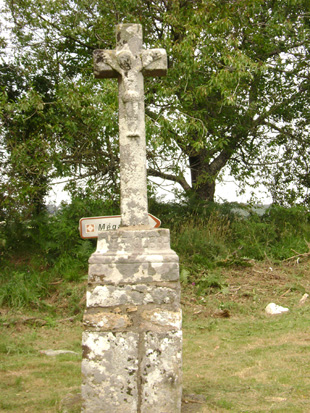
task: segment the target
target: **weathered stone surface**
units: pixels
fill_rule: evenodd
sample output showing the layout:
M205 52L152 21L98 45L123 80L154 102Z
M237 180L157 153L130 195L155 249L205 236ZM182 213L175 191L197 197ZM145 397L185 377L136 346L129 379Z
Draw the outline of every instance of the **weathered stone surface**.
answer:
M122 226L148 226L147 205L145 128L144 111L144 84L142 72L143 67L141 58L142 48L142 25L130 25L126 24L117 26L116 49L112 51L108 50L94 51L94 62L95 76L100 78L111 77L118 77L119 81L119 128L121 183L121 206Z
M179 413L181 410L181 377L182 379L181 364L182 331L176 331L163 334L159 334L152 332L148 332L144 334L144 344L145 352L141 363L142 391L141 406L141 413L159 412L170 413Z
M114 286L110 285L99 285L87 291L87 308L96 307L108 307L122 305L135 305L158 304L171 304L178 303L180 299L180 293L178 289L169 288L165 287L149 286L142 284L137 285Z
M178 262L164 262L164 259L160 262L138 262L127 260L127 263L119 262L121 263L97 264L89 264L89 282L99 282L105 284L111 284L128 283L132 284L137 283L164 282L171 281L178 281L179 277L179 266Z
M123 256L127 258L138 256L144 254L160 255L167 253L174 254L170 247L170 234L168 229L159 228L147 230L129 230L120 228L115 231L102 232L98 234L97 248L95 253L91 257L90 262L99 254L109 254Z
M117 264L122 263L126 264L127 263L140 263L163 263L174 262L178 263L179 261L178 257L174 251L170 250L171 251L159 251L155 254L147 252L132 253L132 252L127 253L123 252L123 253L116 252L98 253L97 251L90 256L89 263L90 265L95 264L108 264L115 263Z
M174 311L162 308L157 308L150 310L144 310L141 315L142 320L146 322L145 324L151 328L152 325L171 328L175 330L180 330L182 325L182 314L181 309Z
M89 281L108 284L131 283L142 283L176 281L179 279L179 260L177 255L170 247L170 237L169 230L165 229L157 229L140 231L119 229L120 230L99 234L97 250L89 259Z
M93 313L85 312L83 319L84 326L87 328L91 328L102 331L109 330L123 329L127 328L132 325L132 320L128 315L124 314L115 313L109 312L99 312Z
M165 49L154 49L150 50L142 50L142 57L143 67L142 71L144 76L148 77L161 76L165 76L167 72L167 55Z
M158 76L162 76L166 75L167 71L167 57L165 49L152 49L151 51L147 50L142 50L141 58L143 67L142 71L144 76L151 77ZM116 61L117 57L116 51L110 50L98 50L98 49L94 51L94 73L96 78L116 78L120 76L117 70L111 70L111 66L106 62L106 54L108 54L110 59ZM158 57L155 61L153 57L155 55Z
M115 333L107 333L83 332L83 353L82 370L83 377L82 392L83 406L82 411L86 413L110 413L114 412L125 413L136 413L138 400L137 374L138 368L138 349L139 335L133 332Z

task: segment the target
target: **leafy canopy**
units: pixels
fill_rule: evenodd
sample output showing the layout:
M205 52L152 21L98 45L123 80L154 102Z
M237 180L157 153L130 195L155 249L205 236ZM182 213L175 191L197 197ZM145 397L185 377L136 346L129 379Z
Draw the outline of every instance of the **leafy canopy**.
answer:
M309 27L310 7L308 1L229 0L223 1L201 0L122 1L75 0L37 1L16 0L4 2L9 23L9 39L2 39L0 86L4 92L1 98L1 144L4 155L1 165L5 172L2 184L6 205L33 205L39 210L52 179L62 177L69 180L73 192L81 185L95 188L103 195L118 197L117 84L114 80L94 81L92 73L92 50L97 48L110 49L115 47L114 26L122 22L142 23L144 30L145 47L164 47L168 52L169 70L166 78L146 79L146 111L149 176L157 176L179 183L187 193L205 200L213 200L216 183L226 167L242 182L264 183L271 192L276 203L292 204L299 200L308 201L309 117L310 86L309 69ZM190 167L191 183L185 180L185 168Z

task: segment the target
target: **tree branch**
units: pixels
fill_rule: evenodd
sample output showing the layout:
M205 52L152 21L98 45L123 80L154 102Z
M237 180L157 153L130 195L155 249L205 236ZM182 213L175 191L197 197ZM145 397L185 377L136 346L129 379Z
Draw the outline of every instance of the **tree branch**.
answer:
M293 134L288 132L288 131L283 128L279 127L271 122L269 121L264 121L263 124L283 134L284 135L288 135L286 136L292 137L293 135Z
M63 37L71 40L77 43L82 46L87 48L91 50L95 50L95 47L89 45L85 43L70 35L64 35L61 29L54 23L43 17L42 15L38 14L38 17L44 21L49 24L60 33Z
M149 176L159 177L163 179L166 179L177 183L180 184L185 191L190 191L191 189L191 187L190 186L182 175L181 176L177 176L156 170L152 168L148 168L147 172Z

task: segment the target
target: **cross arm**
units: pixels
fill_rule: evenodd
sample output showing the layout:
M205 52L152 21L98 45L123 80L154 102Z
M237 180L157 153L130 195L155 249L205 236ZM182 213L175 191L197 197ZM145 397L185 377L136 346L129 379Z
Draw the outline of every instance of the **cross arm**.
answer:
M116 51L112 50L104 50L98 49L93 52L94 64L94 74L96 78L117 78L121 72L121 69L118 63L117 59L117 55ZM152 49L150 50L143 50L141 55L143 68L142 70L144 76L151 77L164 76L167 72L167 55L165 49Z
M144 76L150 77L165 76L167 72L167 52L163 49L153 49L149 50L142 50L142 56L143 72Z
M116 52L112 50L104 50L98 49L93 51L94 69L94 74L96 78L118 78L120 69L116 57Z

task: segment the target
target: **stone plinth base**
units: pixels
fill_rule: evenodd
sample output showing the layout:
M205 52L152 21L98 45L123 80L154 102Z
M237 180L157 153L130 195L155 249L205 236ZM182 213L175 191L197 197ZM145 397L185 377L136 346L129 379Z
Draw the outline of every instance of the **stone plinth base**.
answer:
M120 229L116 231L104 232L99 235L96 252L89 259L89 282L87 294L87 307L84 315L83 352L82 370L83 378L82 392L83 412L92 413L98 412L147 413L153 412L166 413L176 413L181 411L181 351L182 345L179 270L178 257L170 248L169 229L137 230Z

